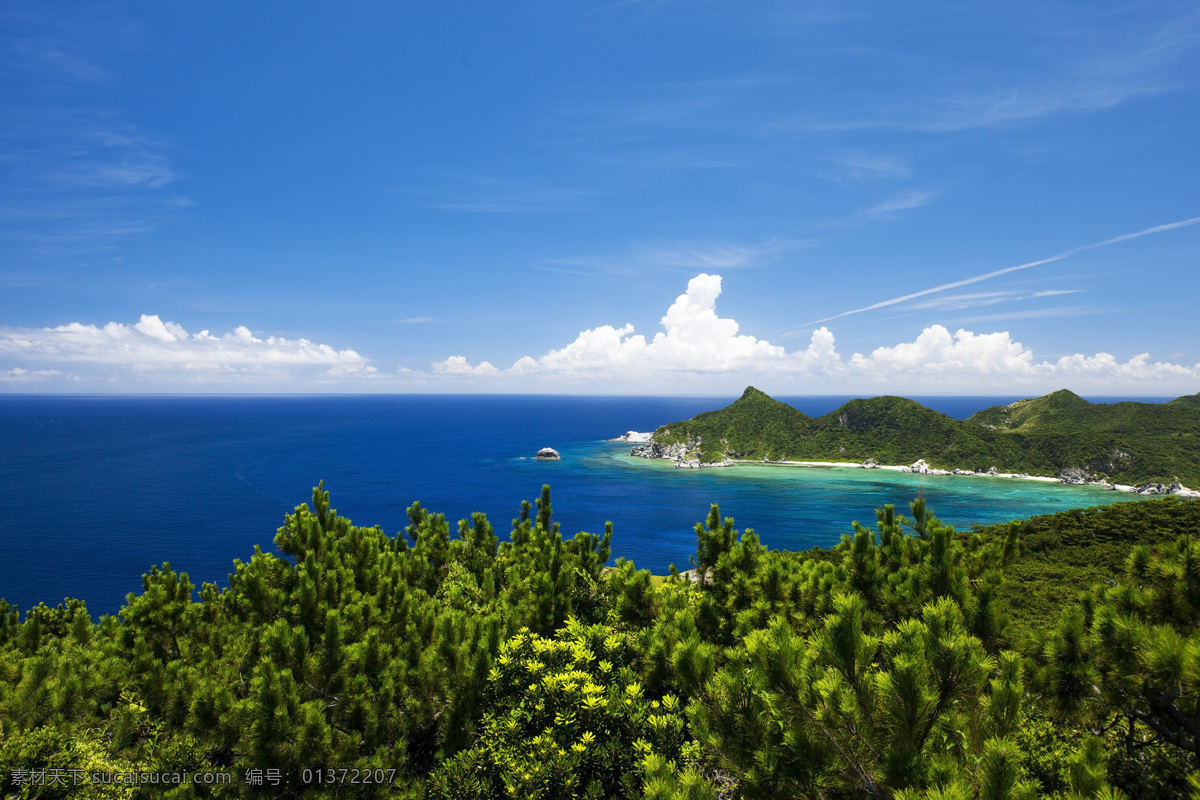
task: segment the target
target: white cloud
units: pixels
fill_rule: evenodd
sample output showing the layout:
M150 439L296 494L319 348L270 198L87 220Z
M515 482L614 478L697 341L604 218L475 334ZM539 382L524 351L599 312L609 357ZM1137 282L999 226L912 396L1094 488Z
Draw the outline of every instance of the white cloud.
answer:
M820 176L840 183L870 181L884 179L902 179L911 177L913 171L905 163L894 158L881 157L859 152L845 152L827 160L838 167L834 170L818 172Z
M972 393L983 391L1038 394L1062 388L1102 394L1152 394L1193 393L1200 389L1200 363L1190 366L1152 361L1145 352L1122 362L1105 351L1091 356L1077 354L1061 357L1057 361L1037 360L1032 349L1013 339L1009 332L979 334L961 328L952 334L945 326L935 324L924 329L914 341L876 348L868 357L855 353L848 362L850 375L913 393Z
M895 196L887 200L863 210L861 216L873 217L884 216L900 211L913 209L926 205L941 193L934 190L913 190Z
M990 323L1004 321L1050 318L1059 320L1074 316L1083 316L1104 313L1103 309L1097 307L1083 306L1054 306L1019 310L1012 310L988 314L978 314L966 317L957 318L958 323L976 323L985 322Z
M477 366L470 365L465 356L452 356L443 361L432 365L435 372L454 375L489 375L498 372L497 368L485 360Z
M1086 290L1080 289L1066 289L1064 290L1044 290L1035 292L1033 296L1038 298L1045 297L1050 297L1073 294L1082 293Z
M721 291L721 276L701 273L689 281L686 293L677 297L660 321L662 329L651 338L635 332L633 324L603 325L580 332L573 342L539 357L523 356L508 369L498 370L486 361L474 367L460 355L434 365L434 371L445 375L485 376L491 388L531 391L540 389L627 392L731 392L752 381L780 393L860 392L865 390L915 394L999 392L1040 394L1062 388L1106 394L1190 393L1200 389L1200 364L1189 366L1151 361L1146 353L1122 362L1109 353L1065 356L1056 361L1038 360L1032 350L1006 332L981 333L934 324L927 327L912 341L878 347L866 355L855 353L847 360L838 353L834 334L824 326L814 329L806 349L789 352L783 347L741 332L737 321L718 316L715 303Z
M1091 357L1077 354L1060 358L1052 367L1057 374L1094 377L1106 381L1118 381L1123 385L1135 386L1145 382L1170 384L1178 380L1190 382L1193 389L1200 374L1200 363L1192 367L1162 362L1150 362L1149 353L1142 353L1122 363L1109 353L1099 353Z
M975 379L981 376L1004 376L1024 378L1035 374L1032 351L1012 339L1007 332L980 334L961 329L952 335L942 324L928 327L912 342L876 348L868 358L856 353L850 361L851 367L868 375L886 376L889 372L925 376L955 376L964 379Z
M1011 291L999 291L995 292L968 293L937 297L910 304L911 309L930 309L959 310L979 306L992 305L1010 300L1019 296L1019 292ZM1034 296L1043 296L1039 294Z
M920 297L938 293L987 280L1018 271L1030 269L1066 259L1077 254L1104 248L1131 240L1188 227L1200 224L1200 217L1193 217L1117 236L1101 241L1079 246L1055 255L1018 265L1008 267L983 274L943 284L840 313L814 321L818 324L907 302Z
M557 259L538 267L548 271L585 275L596 271L621 274L636 274L648 269L722 270L752 268L775 262L790 253L809 245L808 241L784 238L771 238L751 244L706 241L691 241L661 242L639 246L621 254L561 259Z
M697 269L736 269L754 267L771 261L797 248L803 243L788 239L772 239L753 245L741 245L706 243L680 244L665 246L654 246L642 248L635 255L635 260L640 264Z
M923 89L879 103L864 102L865 116L837 119L806 117L780 128L820 132L888 130L941 134L1013 125L1054 115L1103 111L1141 98L1191 87L1178 76L1185 73L1179 65L1196 50L1200 15L1191 10L1183 15L1157 20L1139 14L1140 20L1099 36L1082 34L1086 26L1081 16L1055 32L1054 65L1028 73L1032 80L1007 64L1005 72L995 72L964 61L955 73L928 77ZM1088 49L1077 51L1057 47L1074 38ZM1147 21L1156 27L1148 31Z
M650 386L667 381L687 380L712 375L735 375L750 372L790 373L800 370L822 374L842 366L832 335L825 327L814 332L808 349L788 354L785 348L740 332L737 321L717 316L716 301L721 292L722 276L703 273L689 280L686 292L676 298L660 321L662 330L648 340L628 323L619 327L604 325L580 332L575 340L538 358L524 356L503 372L484 362L473 368L464 357L453 357L432 366L436 372L562 379L578 381L628 379Z
M787 357L784 348L739 332L737 321L718 317L715 310L716 299L721 291L721 276L702 273L689 281L686 293L677 297L660 321L663 329L649 341L629 324L618 327L606 325L582 331L574 341L539 358L523 357L504 373L520 375L551 375L585 378L589 376L659 372L723 373L778 364L781 368ZM487 362L473 368L465 360L454 357L434 366L435 371L478 374Z
M8 370L0 370L0 382L23 383L40 380L61 375L64 374L58 370L27 370L20 367L15 367Z
M268 382L305 376L326 380L351 375L368 375L376 371L365 358L352 349L338 350L326 344L272 336L258 338L244 325L217 337L205 329L191 336L182 326L154 315L142 315L135 325L113 322L100 326L75 322L50 328L0 328L0 357L6 356L43 367L46 363L74 365L76 372L108 381L152 381L160 384L267 383L259 388L280 388ZM58 370L40 370L47 375L62 375Z
M146 314L133 324L113 322L100 326L75 322L51 328L0 328L0 383L15 390L67 388L71 390L308 392L315 391L476 391L731 394L751 383L776 394L870 393L919 394L987 393L1032 396L1063 388L1091 394L1189 394L1200 390L1200 366L1156 361L1146 352L1124 360L1105 352L1042 356L1007 332L978 332L930 324L911 339L843 357L829 327L812 330L808 346L792 351L743 331L736 320L719 316L716 305L722 290L722 276L702 273L692 278L659 320L660 330L652 335L637 333L632 323L599 325L580 332L572 341L537 356L521 356L507 370L455 354L420 371L401 367L382 375L358 352L309 341L256 334L243 325L220 335L204 330L191 334L179 324Z
M187 338L187 332L179 325L169 322L163 323L157 315L142 315L139 322L133 326L136 330L149 337L164 342L174 342ZM213 338L207 336L207 331L202 331L203 338Z

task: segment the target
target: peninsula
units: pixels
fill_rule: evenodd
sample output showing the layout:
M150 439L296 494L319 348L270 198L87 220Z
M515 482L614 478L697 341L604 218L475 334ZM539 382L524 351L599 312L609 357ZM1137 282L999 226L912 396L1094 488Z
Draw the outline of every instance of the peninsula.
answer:
M1130 402L1096 405L1066 390L981 411L961 422L906 398L890 396L854 400L816 419L749 386L741 397L730 406L657 428L647 445L632 450L635 456L673 459L679 466L712 466L742 462L823 462L870 466L912 464L911 470L965 474L1011 474L1080 483L1122 484L1154 492L1180 490L1182 481L1195 487L1200 476L1200 393L1161 404Z

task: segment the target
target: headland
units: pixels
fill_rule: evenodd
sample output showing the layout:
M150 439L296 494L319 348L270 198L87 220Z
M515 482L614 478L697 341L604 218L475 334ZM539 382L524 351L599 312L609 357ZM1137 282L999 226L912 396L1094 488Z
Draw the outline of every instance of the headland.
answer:
M750 387L730 406L660 427L651 434L630 432L613 441L646 442L630 451L636 457L671 460L677 468L692 469L766 464L791 467L880 469L936 476L1007 478L1090 486L1145 495L1171 494L1196 498L1200 493L1183 483L1200 479L1200 396L1187 396L1164 404L1138 403L1093 404L1065 390L1043 397L985 409L960 422L905 398L883 397L851 401L823 417L813 418Z

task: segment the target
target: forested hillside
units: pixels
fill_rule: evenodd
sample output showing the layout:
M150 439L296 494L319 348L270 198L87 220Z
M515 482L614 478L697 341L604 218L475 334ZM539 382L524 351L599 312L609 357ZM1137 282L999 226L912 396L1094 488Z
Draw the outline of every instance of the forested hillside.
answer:
M226 588L194 585L167 565L152 570L118 616L93 621L80 602L19 612L0 602L0 778L5 792L20 797L763 798L1200 798L1200 705L1200 568L1193 552L1192 506L1178 499L1122 504L961 533L942 525L918 497L905 516L886 506L870 527L853 524L835 548L798 553L768 550L713 507L697 533L690 573L659 579L621 559L607 569L612 533L561 536L546 487L535 504L524 503L503 543L482 514L458 523L455 536L445 518L414 503L404 532L356 527L332 509L322 486L278 529L278 556L259 551L236 565ZM186 771L192 783L150 783ZM210 773L231 776L228 783L196 782Z
M1192 488L1200 484L1200 395L1179 398L1166 404L1135 403L1093 404L1065 390L1047 396L984 410L961 422L907 399L889 396L851 401L820 418L813 418L749 386L731 406L657 428L652 441L661 446L680 445L701 462L717 462L726 458L759 460L876 461L883 464L909 464L924 458L931 466L946 469L1014 472L1056 477L1068 469L1122 483L1171 482L1177 478Z

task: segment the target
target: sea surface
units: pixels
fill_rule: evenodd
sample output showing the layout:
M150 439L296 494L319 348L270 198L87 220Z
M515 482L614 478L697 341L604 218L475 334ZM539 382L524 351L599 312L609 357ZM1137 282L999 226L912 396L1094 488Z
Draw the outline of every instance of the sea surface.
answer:
M415 501L455 522L483 510L503 539L524 499L534 500L545 482L551 485L554 516L568 537L581 530L602 532L606 520L614 523L613 554L662 574L672 563L684 570L695 547L693 525L705 517L712 502L772 548L801 549L836 544L854 520L873 526L875 509L891 502L903 511L920 490L939 518L961 527L1132 499L1130 495L1096 489L1008 479L933 477L874 470L748 466L694 471L629 456L630 446L604 441L628 430L644 431L729 404L734 397L395 396L211 397L50 396L0 395L0 486L5 494L0 522L0 597L21 607L84 598L93 615L118 613L128 592L141 592L141 574L166 561L193 581L225 584L234 559L249 560L256 545L270 551L285 514L311 499L313 486L323 480L334 508L357 524L395 532L405 527L407 507ZM1018 397L916 397L920 403L957 418ZM813 416L829 412L851 397L779 398ZM559 462L538 462L532 456L547 445L563 453ZM1101 403L1134 398L1088 398Z

